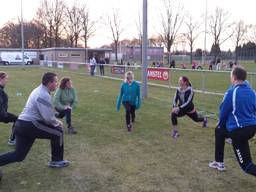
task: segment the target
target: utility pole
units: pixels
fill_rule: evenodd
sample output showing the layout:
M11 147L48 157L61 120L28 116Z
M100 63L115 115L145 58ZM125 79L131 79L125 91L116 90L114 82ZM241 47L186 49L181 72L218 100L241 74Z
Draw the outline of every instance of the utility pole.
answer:
M22 65L24 65L25 64L24 59L24 34L23 19L23 0L21 0L21 42L22 46L21 44L22 54Z
M205 0L205 24L204 39L204 48L202 58L202 64L205 65L206 61L205 63L206 57L206 53L207 53L206 49L206 45L207 37L206 39L207 31L207 24L208 10L208 4L207 0Z
M147 0L143 0L143 32L142 49L142 61L141 72L142 80L141 78L142 84L142 98L144 99L148 97L148 93L147 76L147 71L148 65L147 54L148 42L147 25L148 25L147 20Z

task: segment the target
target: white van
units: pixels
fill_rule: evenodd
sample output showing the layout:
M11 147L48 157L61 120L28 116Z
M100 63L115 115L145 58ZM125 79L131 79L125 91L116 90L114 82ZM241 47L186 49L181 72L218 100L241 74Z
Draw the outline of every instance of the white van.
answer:
M0 54L0 58L1 62L0 60L1 63L6 65L13 64L22 64L22 52L1 52ZM27 65L33 64L33 60L28 56L25 53L24 56L24 63Z

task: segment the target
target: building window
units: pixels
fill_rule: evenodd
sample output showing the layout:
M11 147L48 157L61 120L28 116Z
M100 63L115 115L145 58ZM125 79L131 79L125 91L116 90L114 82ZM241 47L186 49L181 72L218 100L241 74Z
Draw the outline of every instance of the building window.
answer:
M58 57L64 58L62 57L68 57L68 53L60 53L59 52Z
M71 53L71 57L81 57L81 54L77 53Z

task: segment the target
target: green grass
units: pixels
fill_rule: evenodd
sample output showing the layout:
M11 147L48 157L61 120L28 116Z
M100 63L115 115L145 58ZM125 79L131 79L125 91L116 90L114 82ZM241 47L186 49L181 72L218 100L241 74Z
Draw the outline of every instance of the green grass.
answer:
M244 174L239 167L230 145L226 145L225 161L228 169L224 174L208 168L208 162L214 159L214 127L216 122L211 120L209 129L202 129L200 124L195 123L186 117L179 119L179 124L181 136L178 140L173 140L168 134L170 130L170 121L169 116L171 99L175 90L164 89L166 88L149 87L149 98L142 103L142 107L137 113L135 131L131 134L126 133L124 121L124 109L116 113L115 108L116 97L119 91L120 82L111 80L55 70L60 77L70 75L77 90L79 99L79 104L73 115L74 126L78 129L78 135L65 135L65 158L71 161L71 165L64 169L49 169L46 164L50 159L50 143L46 140L37 140L25 160L21 163L17 163L2 167L5 175L0 186L0 192L46 192L53 192L57 191L66 192L76 192L81 191L96 192L161 192L197 192L230 191L249 192L255 190L255 178ZM31 90L39 84L42 74L47 70L39 69L1 68L7 71L10 77L6 90L9 96L9 112L20 113ZM196 94L195 103L212 111L217 111L221 97ZM1 124L0 129L0 152L13 150L6 144L10 131L11 125ZM255 139L252 143L252 158L256 159ZM16 96L16 92L21 92L23 96ZM227 77L220 77L224 83ZM219 85L224 90L226 85Z

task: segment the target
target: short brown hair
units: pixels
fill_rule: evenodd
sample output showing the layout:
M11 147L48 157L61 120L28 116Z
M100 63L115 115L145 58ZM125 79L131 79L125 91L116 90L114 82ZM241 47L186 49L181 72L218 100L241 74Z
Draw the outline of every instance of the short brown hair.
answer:
M59 87L61 89L65 89L66 87L66 83L70 81L72 79L69 77L64 77L63 79L62 77Z
M247 73L245 69L241 67L235 67L234 69L233 67L232 74L236 79L241 81L245 81L247 76Z
M45 86L49 85L47 84L53 82L55 77L58 76L54 73L50 72L47 72L43 75L42 80L42 84Z
M0 71L0 79L2 79L6 78L7 74L6 72Z

